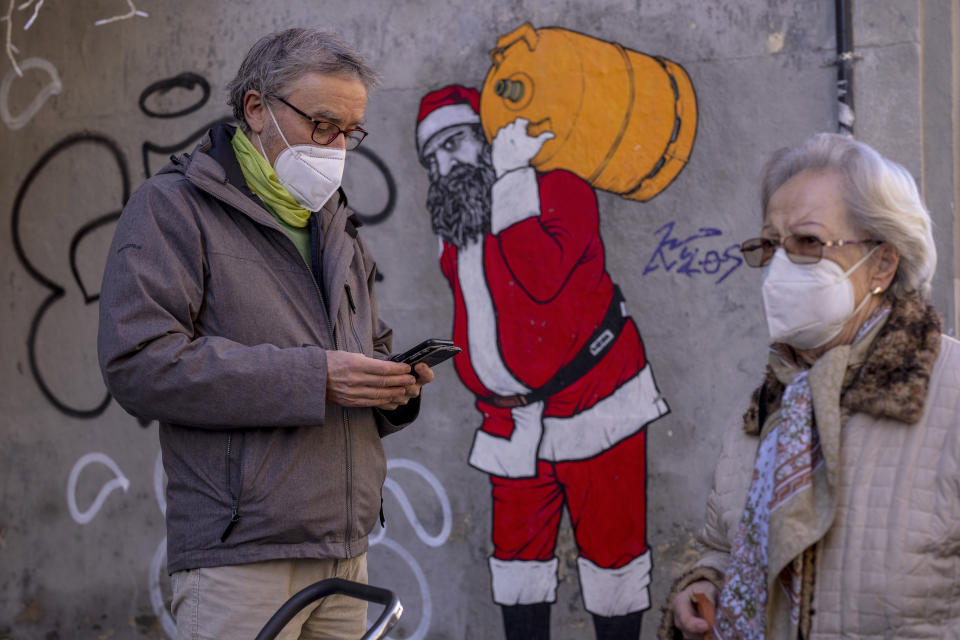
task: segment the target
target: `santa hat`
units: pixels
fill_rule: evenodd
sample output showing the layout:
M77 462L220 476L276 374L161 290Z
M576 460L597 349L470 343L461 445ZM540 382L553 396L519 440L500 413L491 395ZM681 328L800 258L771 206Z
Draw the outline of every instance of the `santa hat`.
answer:
M480 92L473 88L469 88L458 85L451 85L429 93L422 98L417 121L417 143L418 153L422 153L423 148L432 136L448 127L465 124L480 124L479 110Z

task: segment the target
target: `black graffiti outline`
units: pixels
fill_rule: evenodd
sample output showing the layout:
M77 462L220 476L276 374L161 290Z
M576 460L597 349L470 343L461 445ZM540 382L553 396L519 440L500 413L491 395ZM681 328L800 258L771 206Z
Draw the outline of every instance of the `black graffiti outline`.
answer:
M15 196L11 218L11 236L16 256L29 275L50 292L38 308L32 320L27 340L28 362L35 381L42 394L54 407L66 415L76 418L88 419L101 415L110 403L111 397L108 391L101 403L92 409L77 409L60 400L45 382L38 366L36 352L36 341L40 323L44 315L53 304L65 296L66 289L45 276L31 262L24 251L19 232L19 220L24 198L30 187L48 163L60 154L79 144L90 143L105 147L116 161L122 183L121 211L129 198L131 189L126 159L118 144L102 134L91 132L81 132L69 135L51 146L30 169ZM84 286L76 264L76 249L83 237L100 227L118 220L121 212L119 210L98 217L84 224L71 240L69 254L71 270L87 305L99 300L99 293L90 294Z
M148 141L144 141L142 148L142 159L145 179L149 179L151 176L149 164L149 153L165 154L175 152L185 147L191 143L199 139L213 127L219 124L227 124L233 122L233 118L228 116L224 116L207 124L190 134L183 140L173 144L167 145L161 145Z
M386 184L388 193L386 203L380 211L374 214L365 214L355 210L353 211L364 225L374 226L383 222L392 215L395 206L397 193L396 183L386 163L373 151L365 147L360 146L353 150L352 153L358 153L370 161L382 175Z
M149 85L140 95L138 103L142 112L149 117L168 119L180 117L198 110L206 104L211 94L211 87L207 80L198 74L191 72L184 72L176 76L160 80ZM178 111L166 113L153 111L147 107L146 102L154 93L163 94L178 88L191 90L199 85L203 93L199 101Z

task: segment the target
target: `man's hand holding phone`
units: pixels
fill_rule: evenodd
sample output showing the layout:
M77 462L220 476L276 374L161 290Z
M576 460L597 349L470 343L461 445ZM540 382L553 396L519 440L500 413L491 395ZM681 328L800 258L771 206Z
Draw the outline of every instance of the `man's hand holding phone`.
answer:
M392 410L414 398L420 395L422 387L434 380L434 374L431 368L425 362L420 362L413 367L412 372L415 377L415 383L406 387L406 399L395 406L379 406L384 410Z
M412 366L412 372L416 379L415 383L406 388L406 400L394 406L380 406L379 408L389 410L406 403L411 398L418 397L423 385L430 383L434 380L434 374L431 367L459 353L461 349L455 346L451 340L437 339L428 339L405 352L391 356L390 361L406 364Z
M407 363L413 366L423 362L429 367L435 366L461 352L460 348L455 346L451 340L431 338L424 341L405 352L391 356L391 361Z
M421 362L412 367L406 363L375 359L358 353L327 350L327 373L326 396L328 401L347 407L374 407L386 410L392 410L406 404L411 399L419 396L423 385L433 381L434 373L426 363Z
M326 396L328 401L347 407L381 407L387 405L398 406L406 403L409 399L408 390L418 383L409 366L399 363L372 358L358 353L330 350L327 354L327 367Z

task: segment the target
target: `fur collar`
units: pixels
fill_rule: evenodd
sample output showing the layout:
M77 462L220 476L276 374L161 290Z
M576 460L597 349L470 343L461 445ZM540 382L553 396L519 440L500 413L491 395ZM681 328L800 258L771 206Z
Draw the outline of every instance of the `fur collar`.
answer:
M851 384L844 391L840 403L846 414L861 412L877 417L888 418L909 424L916 424L922 417L931 375L940 347L941 321L939 314L917 295L896 302L863 365ZM753 392L750 405L743 417L745 432L750 435L758 435L766 417L778 410L784 387L768 367L764 383Z

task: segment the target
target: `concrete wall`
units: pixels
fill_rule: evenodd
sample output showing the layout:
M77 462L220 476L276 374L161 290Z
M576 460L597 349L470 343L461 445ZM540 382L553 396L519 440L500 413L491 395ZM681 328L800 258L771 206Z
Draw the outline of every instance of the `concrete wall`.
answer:
M497 37L528 21L536 27L559 26L679 63L691 77L700 110L697 137L688 166L668 188L645 204L599 191L599 210L608 272L624 293L671 413L647 425L647 541L653 553L651 601L658 608L674 575L691 559L689 544L701 518L717 444L724 427L738 420L765 361L765 328L759 293L760 273L730 262L714 274L699 260L756 234L759 228L757 181L761 165L772 150L836 128L833 3L825 0L708 2L697 0L445 3L424 1L136 2L143 15L98 25L129 8L122 0L93 0L83 3L10 3L11 37L23 78L3 59L0 99L2 166L0 181L2 304L0 350L0 638L162 638L172 628L162 609L170 592L163 566L163 497L156 424L140 424L107 397L96 363L97 293L113 224L128 194L172 152L187 149L209 124L229 115L223 91L250 44L267 31L298 25L329 25L366 54L385 80L368 102L369 141L348 162L345 187L369 223L362 232L378 258L383 316L396 328L398 348L429 336L449 336L453 320L450 290L436 262L437 245L424 204L429 180L416 158L414 127L420 97L445 84L481 85ZM397 590L406 609L396 638L501 638L500 612L492 600L487 558L492 551L489 479L466 463L480 415L451 365L444 364L427 392L421 420L384 443L392 463L385 498L389 527L370 552L371 582ZM909 168L920 182L936 222L939 260L934 299L952 333L956 325L958 150L958 1L863 0L854 3L856 133ZM553 612L553 638L592 637L592 623L581 602L574 538L565 524L557 545L559 588ZM643 638L652 638L657 614L646 617ZM690 252L700 269L680 269Z

